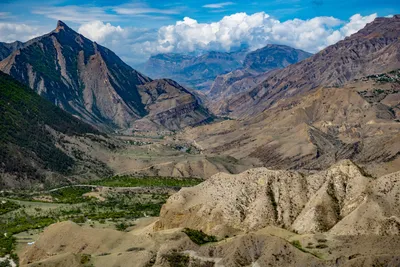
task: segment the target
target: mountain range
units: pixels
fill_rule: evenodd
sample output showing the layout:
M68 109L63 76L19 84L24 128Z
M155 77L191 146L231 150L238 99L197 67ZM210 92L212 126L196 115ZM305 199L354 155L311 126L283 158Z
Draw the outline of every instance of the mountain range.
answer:
M217 76L211 86L209 94L210 98L210 101L215 102L226 97L231 97L236 94L252 88L264 80L266 74L270 71L277 69L281 69L310 57L312 54L301 50L292 48L284 45L277 45L271 44L259 49L251 52L247 54L243 62L242 67L226 74Z
M162 97L148 99L146 90L152 90L151 85L157 85L152 80L133 69L122 61L118 56L108 49L94 42L75 32L64 23L59 21L55 30L50 33L13 47L9 56L0 62L0 70L10 75L19 81L28 85L38 93L56 105L86 122L102 130L109 131L133 127L134 122L147 116L149 107L155 101L159 102L164 100L180 104L179 100L169 101L175 97L164 95L169 91L164 91ZM166 114L179 117L181 122L173 127L189 126L197 124L210 118L210 114L205 110L197 111L198 101L189 91L185 90L182 95L189 94L184 103L185 107L171 107L181 111L179 115L171 111L167 113L162 109L164 118L161 122L168 121ZM153 105L152 114L158 113L154 108L158 105ZM168 122L164 125L158 124L160 128L165 128ZM175 90L182 90L183 88L179 86ZM190 117L186 124L185 117ZM148 83L152 83L146 86L138 88ZM187 104L192 101L191 105Z
M400 23L400 16L396 15L391 18L378 18L356 33L335 44L324 49L313 56L296 64L294 64L283 69L271 72L264 77L262 82L243 93L226 100L219 112L224 114L228 113L234 116L241 116L258 114L272 106L280 99L307 93L321 86L330 87L336 87L341 86L354 79L358 79L369 75L383 73L400 68L399 55L399 50L400 42L398 38L398 31ZM246 107L253 107L250 109Z
M363 29L349 37L296 64L290 65L284 69L267 72L264 80L257 85L240 93L212 103L211 110L235 119L187 130L181 135L183 139L194 140L204 149L204 153L218 153L230 155L238 159L253 157L261 161L263 166L279 169L324 169L341 159L352 159L372 173L379 175L398 170L400 150L399 142L400 134L399 114L400 102L399 57L400 15L392 18L379 18L369 24Z
M400 260L400 182L400 14L392 17L377 18L359 31L313 55L287 46L270 44L258 50L226 53L212 51L200 55L162 54L153 56L143 67L148 77L129 66L110 50L82 36L60 21L54 31L26 42L0 43L0 244L0 266L10 258L16 262L15 251L20 257L22 266L56 266L65 267L106 266L346 266L399 266ZM16 233L20 244L16 248Z
M159 54L152 56L144 63L138 66L139 70L148 75L155 78L169 78L177 81L188 87L200 90L207 90L213 81L218 75L232 71L242 66L243 61L247 53L247 49L243 49L235 52L219 52L215 51L207 52L199 56L197 55L176 54L172 53L163 54Z
M231 68L240 68L230 73L218 76L207 96L203 97L169 79L153 80L128 66L111 51L77 33L60 21L53 32L24 43L2 44L10 54L0 62L0 69L64 110L101 131L111 132L116 131L129 135L136 132L178 131L177 140L194 147L207 155L222 155L245 161L250 158L250 164L287 169L324 169L340 159L350 158L360 165L369 167L379 174L394 170L398 160L399 82L398 74L399 62L399 34L400 16L389 18L378 18L357 33L313 55L306 52L281 45L270 45L252 52L242 51L235 53L210 52L201 56L170 54L153 56L149 62L167 65L160 69L154 68L162 74L167 69L177 71L196 65L212 69L216 62ZM221 121L211 114L205 106L219 115L237 119Z
M151 77L160 78L164 77L176 80L184 85L194 89L206 91L211 89L211 94L216 95L221 89L229 86L237 80L264 73L277 68L282 68L306 58L310 56L311 54L301 50L282 45L268 45L263 48L254 51L244 48L234 52L217 52L215 51L207 52L201 55L173 54L158 54L150 57L145 63L138 65L138 69Z

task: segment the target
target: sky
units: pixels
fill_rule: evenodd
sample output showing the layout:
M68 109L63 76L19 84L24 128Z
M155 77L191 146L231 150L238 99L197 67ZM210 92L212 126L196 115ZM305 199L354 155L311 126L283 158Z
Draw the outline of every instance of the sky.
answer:
M204 1L194 0L151 1L139 0L94 0L90 1L74 0L0 0L0 42L11 42L16 40L25 41L51 31L55 28L57 20L61 20L72 28L90 39L111 49L131 66L147 60L151 55L162 53L199 53L212 50L221 51L233 51L243 46L247 46L252 50L260 48L270 43L283 44L314 53L354 33L378 16L389 16L400 13L400 6L397 0L269 0L265 1L251 0L244 1L240 0L208 0Z

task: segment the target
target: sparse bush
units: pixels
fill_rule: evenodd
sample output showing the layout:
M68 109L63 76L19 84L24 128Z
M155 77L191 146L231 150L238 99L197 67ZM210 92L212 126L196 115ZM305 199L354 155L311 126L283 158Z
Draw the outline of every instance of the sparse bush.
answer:
M298 248L298 249L303 251L305 249L303 249L301 244L299 240L294 240L290 243L295 247Z
M125 251L130 252L134 252L146 250L144 248L136 247L132 247L128 249Z
M116 230L120 231L124 231L130 226L122 222L120 223L119 223L115 225L116 229Z
M211 242L217 242L217 238L215 236L211 236L206 234L201 230L200 231L188 228L185 228L183 231L193 242L199 245L202 245Z
M181 253L174 251L170 253L163 256L168 262L171 267L186 267L188 266L190 261L190 257Z
M81 264L85 264L89 263L91 259L91 255L87 254L82 254L81 257L81 261L80 259Z

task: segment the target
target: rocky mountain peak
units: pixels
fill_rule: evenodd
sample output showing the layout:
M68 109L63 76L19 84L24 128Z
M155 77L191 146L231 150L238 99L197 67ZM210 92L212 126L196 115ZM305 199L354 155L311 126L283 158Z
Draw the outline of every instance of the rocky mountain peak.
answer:
M58 20L56 30L55 28L55 32L59 32L61 30L72 30L63 22L64 21Z

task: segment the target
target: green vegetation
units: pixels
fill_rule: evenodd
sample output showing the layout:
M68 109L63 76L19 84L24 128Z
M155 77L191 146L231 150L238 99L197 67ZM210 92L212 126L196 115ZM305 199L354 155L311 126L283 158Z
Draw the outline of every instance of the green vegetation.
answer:
M299 240L293 240L291 243L293 246L300 250L304 252L308 252L307 251L303 249L301 244Z
M16 203L12 201L4 200L5 201L0 201L0 215L4 214L6 213L20 208L21 206Z
M206 234L201 230L200 231L192 229L186 228L183 231L192 241L198 245L201 245L212 242L217 242L217 238L215 236L211 236Z
M39 231L52 223L70 220L79 224L88 224L92 227L96 226L96 222L104 227L113 227L122 232L134 224L134 219L150 216L158 216L162 206L170 195L160 192L159 188L149 188L145 190L112 188L101 193L94 191L99 198L82 196L93 190L93 186L70 186L43 192L27 191L2 191L0 197L0 256L10 255L14 256L16 240L13 235L24 232ZM138 186L155 187L178 187L196 185L202 181L198 179L186 179L155 177L134 177L124 176L97 181L101 184L121 185L125 187ZM197 244L203 244L217 241L214 236L209 236L200 231L185 229L185 233ZM179 259L172 255L170 260Z
M72 204L77 203L81 203L87 201L87 198L82 195L86 193L93 191L91 187L65 187L67 188L62 188L58 190L54 191L53 191L49 194L53 197L54 201L54 202L63 203L68 203Z
M126 230L129 226L129 225L123 222L116 224L116 230L121 231L126 231Z
M163 177L134 177L125 175L123 176L117 176L94 182L92 184L111 187L187 187L194 186L202 182L202 180L197 178L185 178Z
M0 267L12 267L10 260L7 259L7 260L0 262Z
M43 192L45 196L51 195L57 203L45 203L37 201L29 201L24 200L24 205L19 205L13 201L5 200L0 199L0 203L7 204L5 209L20 207L12 212L4 213L0 215L0 257L7 255L14 255L16 241L13 235L35 229L41 229L55 222L70 220L80 224L86 223L90 220L92 225L94 220L102 224L108 224L121 231L125 231L127 227L133 225L131 220L142 217L149 216L158 216L162 205L169 196L165 194L125 192L110 192L105 195L105 200L101 201L95 198L86 198L81 196L92 189L89 187L67 187L51 192ZM17 194L11 196L19 196L31 200L33 196L38 197L42 196L38 193L34 194L26 193ZM9 193L6 197L10 197Z
M318 258L322 259L321 255L317 253L314 253L303 248L299 240L293 240L291 243L292 245L301 251L305 253L311 254L312 255ZM312 243L308 243L307 248L312 248Z

